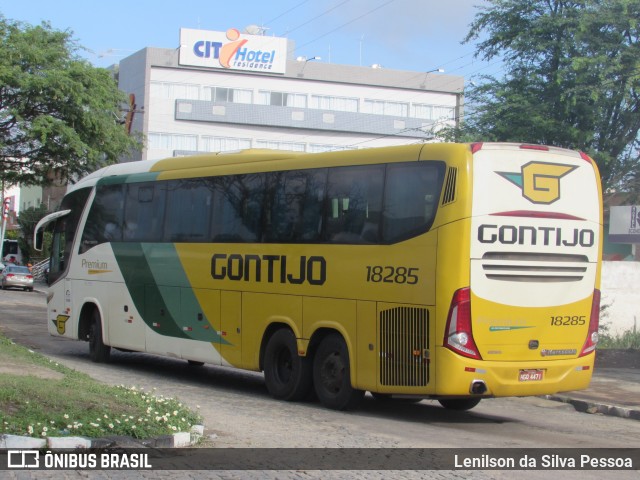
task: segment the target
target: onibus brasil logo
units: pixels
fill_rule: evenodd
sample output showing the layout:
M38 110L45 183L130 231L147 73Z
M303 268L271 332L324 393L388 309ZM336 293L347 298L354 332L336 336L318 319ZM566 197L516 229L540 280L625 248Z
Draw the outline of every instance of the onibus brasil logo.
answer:
M577 168L576 166L551 163L537 162L529 162L521 167L521 173L509 172L496 172L501 176L520 188L524 197L533 203L540 204L550 204L556 201L560 198L560 179L568 174Z

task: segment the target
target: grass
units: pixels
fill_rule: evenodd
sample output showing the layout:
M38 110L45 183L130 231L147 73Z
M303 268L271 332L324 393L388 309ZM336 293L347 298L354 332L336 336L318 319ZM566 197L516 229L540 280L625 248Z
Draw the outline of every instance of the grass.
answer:
M640 349L640 332L631 329L625 331L619 335L611 335L606 332L601 332L598 344L598 348L607 349Z
M23 366L21 374L0 373L0 433L37 437L60 436L76 436L99 437L109 435L126 435L140 439L149 438L190 430L192 426L202 422L200 416L175 399L156 395L133 386L110 386L97 382L87 375L68 368L14 343L0 333L0 365L16 364Z

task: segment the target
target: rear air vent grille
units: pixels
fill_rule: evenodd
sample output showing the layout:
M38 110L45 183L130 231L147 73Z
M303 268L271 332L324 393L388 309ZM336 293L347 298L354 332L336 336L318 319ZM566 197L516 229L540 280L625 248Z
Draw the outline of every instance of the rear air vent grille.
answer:
M495 280L526 282L574 282L582 280L587 270L588 264L588 258L582 255L564 254L511 253L499 252L487 252L482 259L482 268L487 278Z
M428 366L428 312L426 308L398 307L380 312L380 379L381 385L398 386L424 386L428 384L429 377Z
M447 175L445 181L443 196L442 201L442 205L446 205L453 202L455 198L457 179L457 168L449 167L447 171Z

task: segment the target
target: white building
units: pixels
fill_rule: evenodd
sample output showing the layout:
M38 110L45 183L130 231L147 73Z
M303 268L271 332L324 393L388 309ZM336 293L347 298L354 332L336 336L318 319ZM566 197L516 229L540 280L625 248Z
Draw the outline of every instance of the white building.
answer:
M283 38L242 34L233 29L223 32L181 29L179 49L146 48L122 60L119 65L119 83L121 90L134 95L136 107L131 129L144 133L147 140L145 149L130 160L155 159L196 153L256 148L270 148L312 152L406 144L432 140L434 131L446 124L454 125L461 116L463 92L463 77L444 75L436 71L426 72L405 71L324 63L315 59L293 58L293 43Z

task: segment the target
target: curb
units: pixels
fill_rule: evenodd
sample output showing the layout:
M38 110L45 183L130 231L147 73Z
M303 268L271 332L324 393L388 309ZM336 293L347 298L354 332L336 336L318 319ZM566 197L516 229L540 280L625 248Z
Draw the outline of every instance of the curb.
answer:
M594 414L600 414L622 418L636 420L640 420L640 410L633 408L628 408L583 400L575 399L567 396L559 395L545 395L542 397L549 400L556 401L572 405L576 411L583 413Z
M97 438L77 437L55 437L37 438L24 436L4 434L0 435L0 449L42 449L46 448L57 449L84 449L125 448L179 448L192 446L199 442L204 433L204 425L194 425L189 432L181 432L150 439L139 440L128 436L110 436Z

